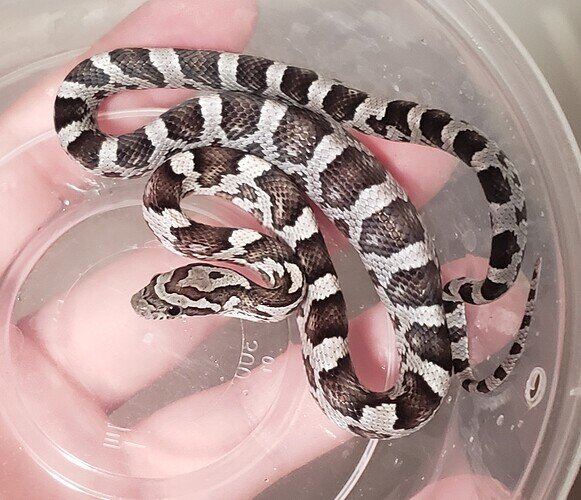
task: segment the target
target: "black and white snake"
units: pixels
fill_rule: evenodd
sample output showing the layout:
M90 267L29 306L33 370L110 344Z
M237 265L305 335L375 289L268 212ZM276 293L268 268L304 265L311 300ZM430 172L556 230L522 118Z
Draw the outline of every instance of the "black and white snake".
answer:
M499 298L514 283L522 262L526 238L526 212L523 191L514 166L495 144L466 122L452 118L448 113L411 102L372 96L310 71L255 56L199 50L162 48L125 48L93 56L74 67L61 86L55 104L55 124L61 144L73 158L98 175L124 178L139 177L155 169L144 194L144 215L150 227L166 248L191 257L244 264L261 274L268 286L260 286L233 270L196 263L156 276L131 299L135 311L148 318L166 318L187 315L219 314L260 321L278 321L297 308L307 375L313 395L327 415L339 425L368 438L402 437L423 426L440 406L455 371L460 374L465 389L487 392L498 386L512 370L521 353L532 314L540 262L535 267L525 315L518 336L504 362L487 379L475 381L469 364L464 303L483 304ZM352 128L391 140L427 144L457 156L476 171L489 204L492 232L490 263L485 280L457 279L442 287L437 256L415 209L396 182L362 144L356 141L344 128ZM371 392L358 381L348 352L345 304L335 271L305 194L336 224L358 252L395 327L401 366L397 385L384 392ZM96 125L96 110L104 98L121 90L159 88L198 88L199 95L165 112L147 126L118 137L106 135ZM190 220L180 209L181 198L190 193L219 195L254 214L271 234L244 229L210 227Z

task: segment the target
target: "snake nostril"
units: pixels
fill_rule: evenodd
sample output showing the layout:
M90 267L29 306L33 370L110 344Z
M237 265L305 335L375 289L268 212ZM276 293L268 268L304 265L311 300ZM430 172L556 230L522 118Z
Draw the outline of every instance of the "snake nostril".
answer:
M146 300L142 298L138 293L131 298L131 304L136 313L143 317L151 317L151 311L149 306Z

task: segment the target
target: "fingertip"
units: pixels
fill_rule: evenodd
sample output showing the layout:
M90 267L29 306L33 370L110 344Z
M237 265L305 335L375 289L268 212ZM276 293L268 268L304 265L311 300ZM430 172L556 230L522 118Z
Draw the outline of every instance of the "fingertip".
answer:
M139 317L132 308L130 300L133 293L149 281L153 274L176 267L186 261L159 247L137 249L121 253L104 266L88 270L67 292L50 298L37 311L21 320L19 324L26 336L35 340L55 363L77 384L87 389L105 410L114 408L170 370L184 358L189 351L224 323L221 317L209 316L180 321L157 322Z
M365 311L350 322L349 346L356 373L362 384L370 390L378 392L386 390L394 385L398 376L400 360L395 340L395 331L383 304L379 303Z
M412 497L412 500L433 500L453 498L493 498L499 500L511 498L510 492L498 481L491 477L474 474L457 474L439 480L427 486L418 493Z
M518 332L520 323L524 312L529 286L528 281L521 272L512 287L501 297L487 304L477 305L466 304L466 312L467 330L470 348L470 361L474 364L482 362L501 350L512 341ZM462 258L446 263L442 267L442 282L446 283L453 279L461 277L469 277L477 279L484 279L488 268L488 259L472 255L468 255Z
M439 149L426 146L386 140L382 138L371 136L356 131L352 133L363 143L364 143L406 192L414 205L419 208L429 202L444 186L458 165L459 160L453 156Z

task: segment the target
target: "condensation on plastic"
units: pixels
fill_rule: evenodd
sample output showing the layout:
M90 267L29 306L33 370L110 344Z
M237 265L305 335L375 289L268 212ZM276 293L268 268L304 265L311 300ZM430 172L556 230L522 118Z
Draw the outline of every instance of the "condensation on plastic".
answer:
M262 491L260 498L396 498L409 498L430 484L458 473L458 457L478 477L493 478L508 492L528 498L554 498L566 492L578 467L581 384L577 362L581 357L581 340L573 336L580 323L579 312L573 305L580 291L581 274L573 259L580 240L575 200L580 192L578 150L558 105L540 74L507 28L477 0L271 1L261 3L258 24L247 52L316 69L372 93L420 101L446 109L488 131L518 165L529 200L530 238L524 267L529 273L535 256L543 255L544 265L539 302L525 359L503 391L486 399L454 391L434 420L423 430L402 440L377 443L354 439L304 465ZM137 489L154 498L167 494L185 496L210 473L213 477L232 460L243 459L249 436L243 436L211 464L174 476L134 477L124 471L123 457L106 467L76 451L76 443L57 442L36 420L37 416L20 401L17 364L21 346L11 341L9 324L17 324L59 294L74 289L86 274L152 240L140 218L139 200L143 183L102 182L62 199L63 208L18 251L0 283L0 414L21 444L21 453L29 453L65 492L120 498ZM288 347L295 330L291 322L268 328L268 340L256 324L230 322L183 359L179 366L111 414L102 445L112 449L121 444L125 430L163 406L188 394L223 386L212 403L218 406L232 379L244 377L248 367L266 366ZM12 34L0 59L0 93L3 108L52 68L62 64L142 2L89 1L28 2L30 9L21 11L22 1L6 12L4 23L23 27ZM423 211L443 261L463 256L467 251L486 256L489 242L488 217L475 177L465 169L460 169ZM348 284L346 292L351 312L367 307L376 300L353 252L337 252L338 271ZM292 373L284 372L270 383L275 387L272 405L250 435L256 440L266 422L283 432L289 417L286 406L294 401ZM48 130L0 159L0 169L11 169L54 148L54 138ZM543 396L536 394L531 376L543 372ZM137 110L111 119L130 119L135 115L155 115L156 110ZM236 213L225 211L218 222L233 223ZM199 201L191 207L211 218L207 206ZM240 418L249 418L242 398L239 409Z

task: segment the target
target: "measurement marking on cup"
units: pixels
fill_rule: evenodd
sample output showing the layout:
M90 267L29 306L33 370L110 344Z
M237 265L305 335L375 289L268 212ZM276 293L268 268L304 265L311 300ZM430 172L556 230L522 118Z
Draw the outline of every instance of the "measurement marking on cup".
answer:
M251 371L255 366L257 361L257 357L255 354L259 347L259 343L255 340L250 341L246 341L243 346L236 371L234 377L242 379L249 377L252 373ZM260 358L260 370L267 372L272 372L272 368L270 366L275 360L273 356L265 355Z
M272 372L272 370L269 366L274 362L274 358L271 356L266 355L268 356L263 356L261 361L263 366L261 370L268 372Z
M251 369L255 362L255 357L253 353L257 351L259 346L258 342L255 340L250 341L252 342L246 341L244 344L239 360L235 375L233 376L236 378L247 378L251 373Z
M105 437L103 442L103 446L114 449L120 449L124 445L131 447L138 448L145 448L146 446L142 444L131 441L125 438L123 434L130 434L131 430L126 428L115 426L109 423L107 425L108 430L105 432Z

